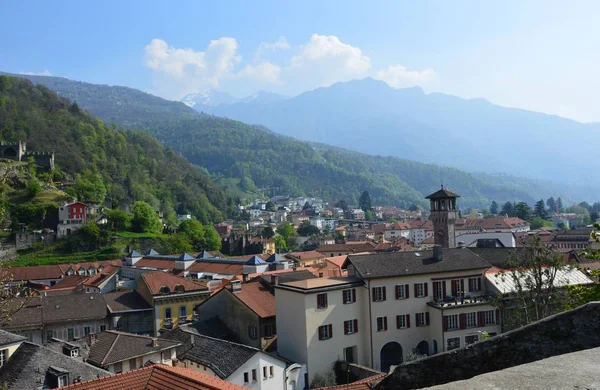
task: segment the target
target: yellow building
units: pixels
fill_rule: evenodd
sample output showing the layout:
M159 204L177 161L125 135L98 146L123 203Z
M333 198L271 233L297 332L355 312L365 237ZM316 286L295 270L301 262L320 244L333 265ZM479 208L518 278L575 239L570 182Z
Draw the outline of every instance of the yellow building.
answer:
M162 329L169 329L176 328L178 325L192 321L195 307L206 299L210 294L207 288L190 280L161 271L155 271L142 274L138 282L138 291L143 298L154 308L154 319L153 324L155 336Z

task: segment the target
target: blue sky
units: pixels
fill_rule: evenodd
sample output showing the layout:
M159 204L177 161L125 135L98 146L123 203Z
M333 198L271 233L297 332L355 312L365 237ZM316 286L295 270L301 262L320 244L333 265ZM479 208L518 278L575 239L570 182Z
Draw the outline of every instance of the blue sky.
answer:
M452 2L352 1L188 1L101 1L0 1L3 17L0 26L0 70L11 72L43 73L96 83L131 86L171 99L179 99L185 94L215 88L240 96L263 90L292 95L339 81L367 77L380 78L394 87L421 86L428 92L441 92L468 98L483 97L497 104L551 113L587 122L600 120L600 108L597 97L600 86L600 26L597 22L600 6L598 1L456 1Z

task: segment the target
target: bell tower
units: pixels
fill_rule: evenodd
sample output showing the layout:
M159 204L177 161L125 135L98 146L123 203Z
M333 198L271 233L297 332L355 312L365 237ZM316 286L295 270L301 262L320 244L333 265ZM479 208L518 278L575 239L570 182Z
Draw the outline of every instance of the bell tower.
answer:
M456 248L455 237L456 203L456 199L460 196L446 189L442 185L441 189L425 198L430 200L430 218L434 227L434 237L435 245L439 245L443 248Z

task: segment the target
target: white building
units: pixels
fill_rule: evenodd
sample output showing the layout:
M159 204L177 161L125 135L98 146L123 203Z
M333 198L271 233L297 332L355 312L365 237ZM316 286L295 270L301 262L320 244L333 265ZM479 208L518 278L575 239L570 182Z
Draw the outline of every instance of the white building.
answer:
M492 334L500 333L499 316L496 309L483 297L485 293L484 274L491 265L466 249L442 249L436 246L435 251L421 252L398 252L381 254L349 256L345 264L349 276L345 278L306 280L281 284L276 287L278 346L279 353L297 362L307 364L309 384L316 373L330 370L335 360L342 359L385 372L414 354L429 355L461 347L479 340L483 331Z
M410 239L411 227L406 223L400 222L396 222L389 227L384 230L384 238L388 241L392 241L401 237L405 238Z

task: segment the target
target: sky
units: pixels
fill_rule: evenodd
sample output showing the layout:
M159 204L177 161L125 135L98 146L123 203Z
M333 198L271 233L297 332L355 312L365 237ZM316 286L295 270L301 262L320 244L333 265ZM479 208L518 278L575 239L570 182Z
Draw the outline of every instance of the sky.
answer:
M600 122L600 107L597 97L600 86L600 1L462 1L267 1L136 1L59 1L0 0L0 9L3 15L0 29L0 70L15 73L45 74L94 83L129 86L177 101L187 94L215 89L241 97L263 90L290 96L337 82L371 77L382 80L395 88L419 86L427 92L440 92L467 98L484 98L496 104L554 114L584 122Z

